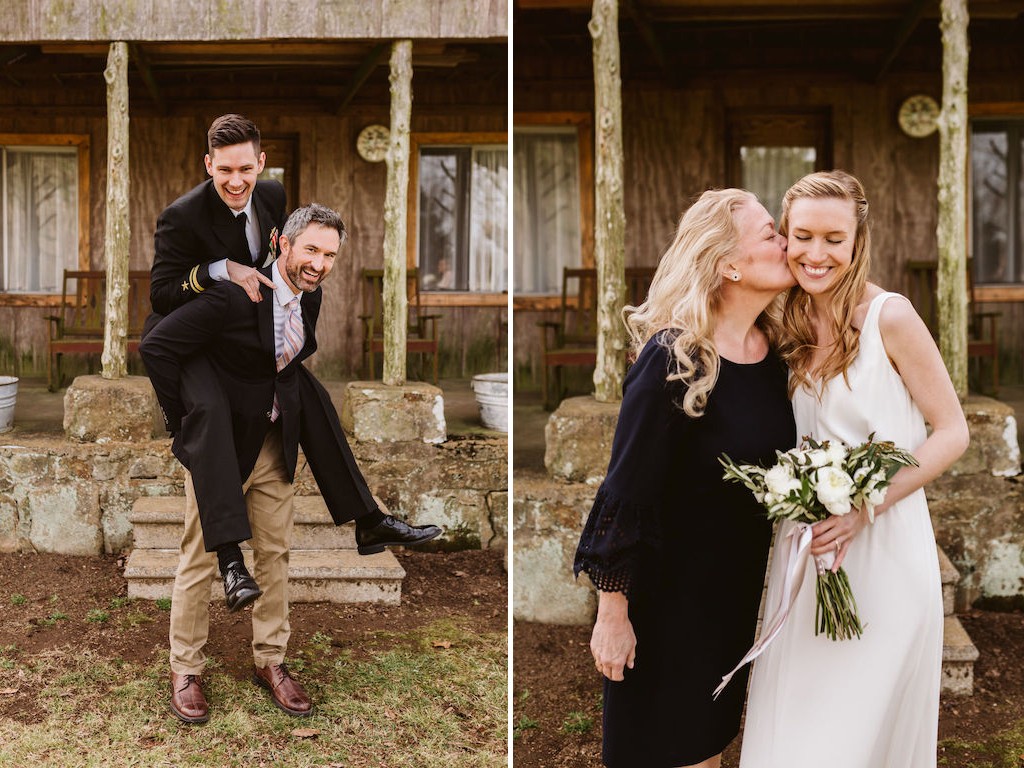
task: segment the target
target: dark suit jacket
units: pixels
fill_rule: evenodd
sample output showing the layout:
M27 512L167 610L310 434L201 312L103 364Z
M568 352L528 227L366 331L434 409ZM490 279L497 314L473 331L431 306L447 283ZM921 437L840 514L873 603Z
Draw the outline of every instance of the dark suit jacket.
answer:
M140 352L164 413L167 427L175 435L171 450L187 469L194 460L203 461L202 456L190 456L190 429L202 429L204 425L189 423L195 412L183 398L181 390L181 369L185 361L200 353L209 360L218 385L228 396L235 451L241 478L246 478L252 471L271 423L269 418L275 394L278 399L286 468L289 479L294 477L299 439L302 396L299 381L300 362L316 351L315 329L321 302L322 290L303 294L301 301L305 338L303 349L281 372L276 371L273 307L275 300L271 289L261 285L264 300L254 304L241 288L229 283L217 283L163 319L143 340ZM203 393L193 393L192 397L201 398Z
M209 263L225 258L250 266L252 262L244 235L234 216L218 195L212 179L208 179L169 205L158 218L154 241L154 258L151 274L151 301L154 313L165 316L216 283L209 275ZM279 235L285 222L285 191L277 181L258 181L252 193L253 206L260 226L260 250L256 265L261 267L270 253L272 232L276 227ZM146 333L159 318L150 318L146 324ZM198 265L194 281L190 279L191 270Z

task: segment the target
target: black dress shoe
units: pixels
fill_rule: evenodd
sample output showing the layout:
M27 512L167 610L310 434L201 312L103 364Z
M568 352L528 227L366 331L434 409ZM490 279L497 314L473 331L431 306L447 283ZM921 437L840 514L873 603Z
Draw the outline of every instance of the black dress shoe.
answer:
M222 573L227 607L232 613L240 610L254 602L262 593L256 582L249 573L242 561L235 561L228 564Z
M355 533L358 551L361 556L383 552L386 546L411 546L423 543L440 535L441 529L435 525L411 526L405 522L390 515L385 515L384 520L375 527L364 530L357 528Z

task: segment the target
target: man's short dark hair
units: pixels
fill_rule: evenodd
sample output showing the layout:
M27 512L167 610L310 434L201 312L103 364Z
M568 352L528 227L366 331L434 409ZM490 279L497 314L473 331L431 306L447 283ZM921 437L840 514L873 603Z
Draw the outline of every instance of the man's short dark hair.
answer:
M260 150L260 132L254 122L241 115L232 113L220 116L213 121L208 131L208 152L212 155L215 149L240 144L251 142L258 157Z
M345 243L347 238L347 230L339 214L331 209L314 202L294 210L288 218L283 228L282 235L288 238L289 242L294 244L298 236L302 234L310 224L316 224L326 228L333 228L339 233L339 247Z

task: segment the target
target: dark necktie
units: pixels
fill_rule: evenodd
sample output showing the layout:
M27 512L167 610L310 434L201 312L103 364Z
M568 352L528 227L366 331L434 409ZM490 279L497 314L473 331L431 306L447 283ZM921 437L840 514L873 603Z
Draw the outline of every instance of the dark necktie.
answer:
M241 233L242 241L244 245L245 253L249 255L251 262L256 260L252 256L250 245L247 234L247 224L248 218L246 213L242 212L236 217Z

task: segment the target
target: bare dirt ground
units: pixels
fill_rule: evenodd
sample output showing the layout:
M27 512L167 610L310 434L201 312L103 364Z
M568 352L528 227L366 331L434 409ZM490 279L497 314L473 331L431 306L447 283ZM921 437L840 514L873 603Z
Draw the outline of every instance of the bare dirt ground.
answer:
M126 601L127 585L122 575L123 560L113 557L78 557L43 554L0 554L0 651L15 650L20 660L67 648L96 652L107 658L147 664L167 657L168 605L146 600ZM499 550L442 553L396 552L406 572L401 606L297 604L291 606L292 648L303 647L316 632L331 636L334 645L360 656L360 644L369 633L379 631L398 634L426 626L438 620L451 618L469 621L478 632L504 632L507 627L507 580ZM227 613L222 601L214 601L211 610L211 635L207 654L217 658L224 672L245 679L252 669L250 612ZM33 690L6 693L0 667L0 716L30 722L36 711Z
M514 626L513 721L515 768L592 768L600 765L601 725L601 685L589 652L589 627L561 627L519 622ZM968 698L943 698L940 711L938 763L949 768L973 768L1024 765L1024 751L1020 738L1024 716L1024 612L999 612L974 610L960 615L961 621L981 654L975 666L975 694ZM738 766L739 739L724 753L723 768Z

